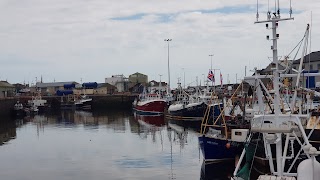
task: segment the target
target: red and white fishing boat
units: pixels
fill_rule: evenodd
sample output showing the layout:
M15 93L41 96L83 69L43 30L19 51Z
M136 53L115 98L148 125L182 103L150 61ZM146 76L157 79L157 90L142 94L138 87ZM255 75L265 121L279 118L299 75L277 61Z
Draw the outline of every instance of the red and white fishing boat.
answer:
M167 105L167 103L165 99L158 93L150 92L152 93L147 93L144 91L143 93L139 95L139 96L133 103L133 110L135 110L137 114L148 115L163 114Z

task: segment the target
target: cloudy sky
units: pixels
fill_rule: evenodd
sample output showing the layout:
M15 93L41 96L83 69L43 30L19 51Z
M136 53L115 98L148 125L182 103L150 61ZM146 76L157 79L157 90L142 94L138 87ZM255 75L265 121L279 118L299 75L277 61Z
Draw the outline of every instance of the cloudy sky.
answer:
M272 54L270 47L272 42L265 40L265 35L271 35L270 30L266 30L264 24L254 24L256 13L256 0L127 0L1 0L0 5L0 80L7 80L11 83L33 83L42 76L44 82L62 81L93 82L104 82L104 78L119 74L123 74L127 77L131 74L138 72L148 75L149 80L168 81L168 43L163 40L170 37L170 62L171 86L176 87L179 76L182 83L195 85L196 79L203 84L204 78L207 74L212 62L212 67L216 69L216 77L222 72L224 84L228 81L228 75L231 83L244 76L246 65L248 72L255 67L263 68L270 62L269 58ZM279 56L285 56L292 50L301 39L305 31L307 23L312 21L311 42L312 51L320 51L320 22L319 15L320 1L312 0L292 0L294 21L281 22L279 26L280 39L279 44ZM265 20L268 4L268 0L260 0L260 20ZM288 17L289 5L289 0L281 0L282 17ZM274 0L270 0L270 8L273 9ZM210 54L214 55L211 62Z

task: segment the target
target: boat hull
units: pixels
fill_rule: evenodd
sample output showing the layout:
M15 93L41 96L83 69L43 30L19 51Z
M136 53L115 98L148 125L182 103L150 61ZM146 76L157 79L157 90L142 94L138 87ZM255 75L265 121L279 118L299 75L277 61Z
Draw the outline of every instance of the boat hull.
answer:
M183 106L180 108L176 108L168 109L168 114L169 118L172 118L177 120L200 121L202 120L207 109L208 105L204 103L199 103L201 104L187 105ZM209 119L212 119L212 116L218 117L220 114L221 110L223 107L223 105L221 103L220 106L220 108L218 104L211 106L210 110ZM212 110L212 107L214 107L214 110Z
M241 143L229 141L229 140L215 138L211 137L201 136L199 137L198 138L200 147L205 161L219 161L234 160L235 157L240 154L243 148L243 146Z
M195 117L195 118L199 117L203 117L206 109L207 107L205 103L201 103L193 106L188 106L186 105L181 108L173 110L170 110L170 107L167 114L171 116L191 118ZM201 120L200 118L199 120Z
M136 111L137 114L144 115L152 115L163 114L165 110L165 108L167 104L165 101L160 100L158 101L149 101L151 102L141 104L137 103L133 106L133 110Z

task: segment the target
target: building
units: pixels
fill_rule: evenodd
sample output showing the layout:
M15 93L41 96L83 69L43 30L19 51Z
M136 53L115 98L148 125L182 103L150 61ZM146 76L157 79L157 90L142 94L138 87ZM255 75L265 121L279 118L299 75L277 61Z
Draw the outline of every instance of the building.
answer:
M0 98L3 98L10 97L14 96L15 92L16 91L14 86L6 81L0 81Z
M63 90L65 89L64 86L65 85L75 84L76 87L78 84L78 83L74 81L69 81L71 82L55 82L47 83L37 82L35 86L31 87L30 90L32 93L36 93L37 90L40 90L41 94L46 95L55 95L58 89L59 90Z
M313 89L316 88L320 88L320 77L316 77L314 76L310 77L304 76L304 74L309 73L318 73L320 69L320 51L316 51L304 56L302 68L303 72L301 77L300 78L300 86L307 88ZM279 65L279 69L283 71L287 71L285 73L295 74L299 67L300 63L300 58L296 60L284 60L280 61ZM266 68L258 71L260 75L272 75L273 73L273 69L275 65L271 62ZM297 79L298 78L294 77L292 78L284 78L283 81L289 86L295 85ZM272 83L272 79L264 79L263 82L267 85Z
M148 76L138 72L135 73L130 75L129 76L129 81L133 83L133 84L137 84L140 83L144 85L147 85L148 83Z
M309 77L303 76L305 74L310 72L311 73L318 73L320 69L320 51L316 51L304 56L302 68L304 70L301 79L301 86L308 88L314 89L315 87L320 88L320 78L318 75L317 77L313 76ZM297 70L299 68L300 60L301 59L298 59L292 62L292 68ZM297 79L293 79L293 81L294 85L296 81L295 80Z
M105 83L107 83L116 87L118 93L119 92L126 92L128 91L128 87L129 83L128 78L127 78L123 75L112 75L111 77L107 78L105 78Z
M273 70L275 66L274 63L270 63L267 67L261 70L257 70L257 73L261 75L273 75ZM278 65L279 70L284 70L286 66L290 67L291 66L293 61L291 60L283 60L285 61L280 61L279 67ZM271 86L272 82L273 81L269 78L263 78L265 79L261 79L261 80L267 87L270 86ZM290 70L287 72L291 72Z
M96 94L104 95L109 94L110 94L110 95L115 93L117 88L114 86L108 83L101 83L99 84L98 85L98 86L96 90Z

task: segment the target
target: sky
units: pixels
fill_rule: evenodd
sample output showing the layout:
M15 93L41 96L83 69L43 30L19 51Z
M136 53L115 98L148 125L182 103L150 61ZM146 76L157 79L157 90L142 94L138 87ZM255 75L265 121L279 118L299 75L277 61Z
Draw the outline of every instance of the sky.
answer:
M255 24L257 8L256 0L137 0L24 0L0 0L0 80L6 80L10 83L26 83L33 84L42 78L43 82L60 82L64 81L89 82L104 82L105 78L122 74L127 77L131 74L138 72L147 75L150 80L163 81L168 82L168 42L164 39L173 39L169 43L170 86L177 87L178 80L185 86L203 83L211 67L215 69L216 84L220 84L220 71L223 77L223 83L231 83L240 82L246 73L251 74L255 66L259 69L266 67L270 63L271 52L270 47L272 42L266 40L266 35L271 35L271 31L266 29L264 24ZM311 46L310 51L320 51L320 0L292 0L293 21L280 22L278 30L280 37L278 42L279 58L286 56L297 44L302 38L308 23L312 24L311 31ZM268 9L268 0L259 0L259 20L265 20ZM280 0L280 5L282 17L289 17L290 0ZM270 0L269 9L274 11L274 0Z

